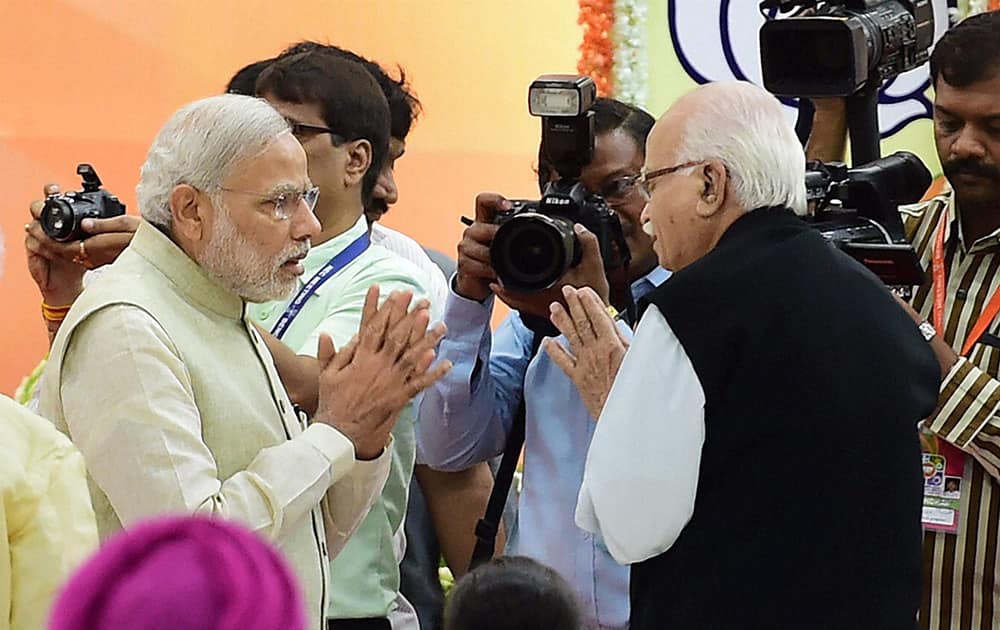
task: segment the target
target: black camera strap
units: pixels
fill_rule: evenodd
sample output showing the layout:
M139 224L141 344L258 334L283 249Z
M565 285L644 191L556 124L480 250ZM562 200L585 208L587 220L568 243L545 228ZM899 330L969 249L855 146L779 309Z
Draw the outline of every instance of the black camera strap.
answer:
M477 540L470 561L469 572L492 559L495 551L496 539L513 478L525 439L526 412L525 397L525 387L522 387L522 395L515 414L501 461L495 476L494 483L484 515L477 523L475 533ZM536 356L545 335L535 331L531 323L526 323L532 334L531 349L528 364ZM550 326L549 322L541 320Z

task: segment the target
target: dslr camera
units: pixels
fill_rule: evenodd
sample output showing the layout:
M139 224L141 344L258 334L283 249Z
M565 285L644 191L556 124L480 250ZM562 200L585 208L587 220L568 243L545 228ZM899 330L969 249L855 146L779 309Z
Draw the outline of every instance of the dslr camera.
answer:
M805 178L811 223L822 235L874 272L886 285L903 287L923 284L924 272L914 249L906 240L898 210L899 205L918 202L931 183L931 174L919 158L912 153L901 151L857 168L849 168L841 163L809 162Z
M570 75L542 75L531 84L529 90L529 113L542 119L542 146L549 161L555 168L558 178L546 186L540 200L511 200L512 208L497 215L493 221L500 225L490 246L491 263L504 288L522 292L538 292L552 287L570 269L580 263L582 251L573 226L578 223L597 236L606 272L626 268L631 260L619 219L602 197L589 192L578 180L582 170L592 159L594 143L594 125L592 107L596 97L596 86L590 77Z
M795 8L815 10L812 15L767 21L760 30L761 62L764 86L774 95L795 97L847 96L862 90L866 85L878 88L885 81L926 63L934 36L934 20L932 0L764 0L759 8L787 11Z
M78 240L86 237L81 225L82 220L88 218L99 219L125 215L126 207L116 196L101 188L102 183L93 167L88 164L78 164L77 174L81 176L83 190L48 196L41 212L40 222L44 232L55 241L64 242Z

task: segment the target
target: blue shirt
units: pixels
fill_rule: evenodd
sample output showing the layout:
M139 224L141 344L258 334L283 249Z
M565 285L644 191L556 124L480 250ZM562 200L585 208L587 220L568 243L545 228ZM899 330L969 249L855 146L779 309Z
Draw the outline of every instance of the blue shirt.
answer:
M449 331L439 347L438 357L453 361L453 370L424 394L418 415L417 432L418 450L429 465L445 470L460 470L502 454L522 393L522 386L526 383L526 428L523 483L518 508L518 522L508 541L507 553L530 556L554 568L572 585L582 605L588 628L627 628L629 616L629 569L616 563L600 540L573 522L588 450L596 426L569 377L542 352L530 359L532 334L514 311L491 336L490 325L493 296L482 303L461 297L452 291L445 308L444 321ZM670 272L658 267L631 286L637 300L667 279Z

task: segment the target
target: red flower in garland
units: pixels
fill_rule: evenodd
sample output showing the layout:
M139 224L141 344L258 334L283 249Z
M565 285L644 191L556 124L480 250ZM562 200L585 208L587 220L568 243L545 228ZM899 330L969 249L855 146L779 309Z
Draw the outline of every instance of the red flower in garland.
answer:
M610 96L612 92L612 81L614 48L611 34L614 21L614 0L579 0L579 11L578 22L583 28L583 40L579 48L581 55L577 68L579 73L589 76L594 80L599 96Z

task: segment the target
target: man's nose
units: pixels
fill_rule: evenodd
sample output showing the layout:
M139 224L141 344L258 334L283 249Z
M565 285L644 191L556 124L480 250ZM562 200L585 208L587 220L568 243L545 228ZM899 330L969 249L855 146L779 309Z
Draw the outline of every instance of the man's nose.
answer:
M291 218L291 235L294 240L300 241L312 239L322 231L322 227L312 208L311 208L304 198L300 200L299 206Z
M398 190L394 180L394 175L390 170L380 175L377 181L374 192L374 196L384 201L387 206L395 204L398 200Z
M951 147L952 156L956 158L983 158L986 154L985 146L981 140L979 132L974 125L966 124L962 129L958 137L953 143Z

